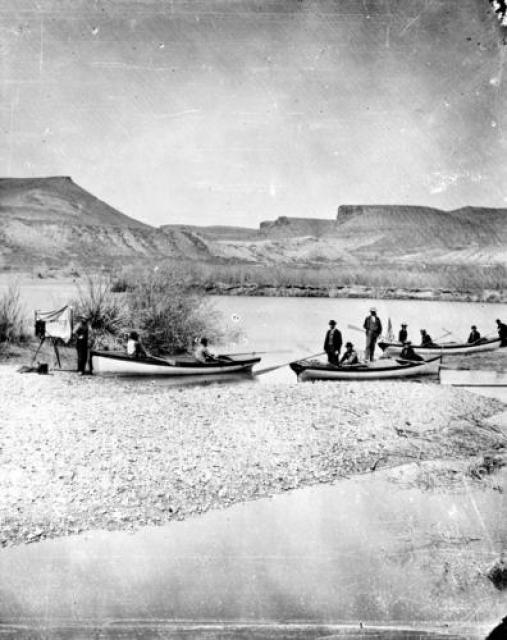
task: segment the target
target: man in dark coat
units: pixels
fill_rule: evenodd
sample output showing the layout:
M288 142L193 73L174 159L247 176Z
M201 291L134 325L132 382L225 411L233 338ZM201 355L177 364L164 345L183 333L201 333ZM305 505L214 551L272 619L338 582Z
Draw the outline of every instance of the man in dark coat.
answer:
M400 355L400 359L410 361L421 361L424 359L415 352L410 341L405 341L402 349Z
M382 325L380 319L377 317L375 308L370 308L370 315L366 317L363 325L366 335L366 342L365 359L372 361L374 360L374 353L376 342L382 331Z
M329 364L338 365L339 356L342 345L342 336L340 331L336 327L336 322L332 319L329 323L329 329L326 333L324 344L324 350L327 354Z
M75 331L77 356L77 369L80 375L84 375L86 372L86 366L88 359L89 335L88 324L86 318L80 317L78 326Z
M425 329L421 329L420 331L421 337L421 346L426 347L435 347L437 346L433 341L431 337L426 331Z
M503 323L498 319L496 321L498 329L498 334L501 342L500 346L505 347L503 346L507 346L507 325Z
M401 328L399 332L398 341L402 344L404 344L407 340L408 336L407 329L407 324L401 324Z
M477 343L481 338L481 334L477 331L477 327L474 325L471 326L471 331L468 338L467 342L470 344Z

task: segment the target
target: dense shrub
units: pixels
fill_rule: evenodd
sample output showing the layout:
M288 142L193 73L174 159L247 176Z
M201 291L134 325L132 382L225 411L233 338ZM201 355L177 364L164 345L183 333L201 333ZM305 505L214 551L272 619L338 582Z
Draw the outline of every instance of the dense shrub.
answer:
M145 271L136 281L129 286L127 297L131 325L141 333L143 342L148 351L163 354L183 352L191 348L195 340L205 335L213 342L219 341L224 337L220 327L220 315L204 296L189 293L184 283L177 275L166 270Z
M87 317L91 328L95 347L119 348L124 334L132 329L138 332L145 347L150 353L157 354L181 353L192 348L195 340L205 335L213 342L219 342L223 337L220 314L213 307L210 301L202 295L189 293L184 274L176 268L157 270L149 269L128 272L128 276L110 278L105 276L87 276L84 285L78 285L78 297L73 304L76 314Z
M0 343L9 342L22 342L26 337L24 323L24 313L20 299L20 291L18 286L11 285L5 293L0 298Z

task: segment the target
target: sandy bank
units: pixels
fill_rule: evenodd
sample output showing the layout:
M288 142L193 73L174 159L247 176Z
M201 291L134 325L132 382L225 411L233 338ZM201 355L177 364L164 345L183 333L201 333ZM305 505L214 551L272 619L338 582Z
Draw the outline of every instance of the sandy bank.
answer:
M252 383L229 386L177 389L150 382L106 380L66 373L43 376L16 373L14 366L1 366L0 389L2 394L1 441L0 544L5 545L75 533L91 528L122 529L160 523L304 485L331 481L337 477L409 461L466 458L507 444L501 430L483 420L505 408L500 402L431 384L404 383L285 385L271 386Z

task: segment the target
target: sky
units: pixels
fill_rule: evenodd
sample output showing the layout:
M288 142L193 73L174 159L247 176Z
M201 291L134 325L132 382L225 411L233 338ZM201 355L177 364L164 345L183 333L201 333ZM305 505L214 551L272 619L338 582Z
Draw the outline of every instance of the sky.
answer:
M0 7L0 177L70 175L75 182L127 214L154 225L174 223L257 226L260 221L285 216L334 218L339 204L416 204L451 209L465 205L507 207L507 93L504 82L507 38L489 0L2 0Z

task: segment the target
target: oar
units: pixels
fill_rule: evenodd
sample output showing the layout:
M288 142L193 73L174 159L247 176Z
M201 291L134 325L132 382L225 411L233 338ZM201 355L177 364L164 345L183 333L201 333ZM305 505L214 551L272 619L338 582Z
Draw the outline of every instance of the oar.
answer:
M349 324L346 326L350 329L363 333L365 332L365 329L357 326L355 325Z
M436 342L441 339L453 334L453 333L454 332L443 329L445 330L445 333L435 338L435 342Z
M279 365L266 368L253 372L253 376L258 376L278 369L289 365L297 360L292 360ZM306 356L298 359L299 360L304 360L318 357L327 353L323 351L318 353Z

